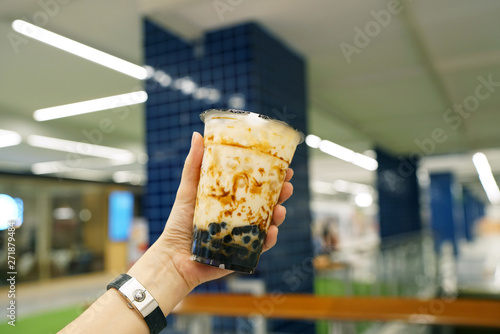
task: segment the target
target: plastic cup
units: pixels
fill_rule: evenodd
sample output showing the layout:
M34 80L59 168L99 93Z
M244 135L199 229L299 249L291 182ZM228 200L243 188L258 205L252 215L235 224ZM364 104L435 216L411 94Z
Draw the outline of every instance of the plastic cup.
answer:
M214 109L203 112L200 117L205 124L204 143L205 147L199 182L193 226L192 259L204 264L245 273L253 273L257 265L272 217L274 208L278 200L288 167L298 144L303 141L304 135L284 122L254 113L236 110Z

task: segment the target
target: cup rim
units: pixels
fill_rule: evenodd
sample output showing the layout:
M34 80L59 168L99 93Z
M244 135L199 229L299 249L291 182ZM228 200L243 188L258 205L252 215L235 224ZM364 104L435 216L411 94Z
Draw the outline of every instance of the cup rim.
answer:
M204 111L199 115L201 120L205 123L205 119L207 115L213 112L220 112L224 113L224 112L236 114L254 115L254 117L258 117L263 119L280 123L296 131L299 135L299 140L298 145L304 142L305 136L303 132L286 122L269 116L248 111L244 110L232 109L216 108L218 109L209 109Z

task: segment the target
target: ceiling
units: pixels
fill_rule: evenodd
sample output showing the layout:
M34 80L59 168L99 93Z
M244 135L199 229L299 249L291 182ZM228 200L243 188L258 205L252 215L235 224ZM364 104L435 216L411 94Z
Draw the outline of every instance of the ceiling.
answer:
M458 180L484 197L471 158L475 151L482 150L489 159L496 178L500 177L500 130L500 86L494 84L500 81L500 1L440 0L402 1L400 7L390 7L395 1L331 0L300 1L296 0L209 1L199 0L75 0L46 9L38 1L0 1L0 36L12 35L11 22L21 17L34 23L43 19L43 12L47 20L41 22L45 28L137 64L142 64L142 17L147 17L189 39L195 38L205 31L246 21L257 21L303 56L308 64L309 132L359 152L378 146L397 154L425 155L422 166L430 172L448 170L454 171ZM39 123L33 120L33 111L41 108L134 91L140 85L139 81L32 40L26 39L13 44L9 38L1 38L0 46L0 129L12 129L24 135L38 134L78 141L85 140L84 130L98 129L100 120L109 117L115 126L114 132L103 136L101 145L128 149L139 155L143 152L143 105L131 107L125 120L115 117L119 112L111 110ZM374 174L312 149L311 179L327 182L339 179L373 184ZM20 145L0 149L0 171L28 172L35 162L65 160L65 153L31 147L24 142ZM65 171L63 176L109 180L111 173L121 170L142 174L144 167L140 162L118 166L97 158L80 160L83 171ZM457 113L461 104L468 107ZM485 88L484 81L494 82Z

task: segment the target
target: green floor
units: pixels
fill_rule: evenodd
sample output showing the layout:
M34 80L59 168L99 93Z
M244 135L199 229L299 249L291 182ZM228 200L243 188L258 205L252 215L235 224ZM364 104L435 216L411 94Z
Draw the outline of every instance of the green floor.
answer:
M345 282L339 279L331 278L316 278L314 284L314 290L316 295L323 296L347 296L346 291L348 291ZM371 284L356 282L352 282L352 287L350 287L353 296L369 296L374 294L374 286ZM326 334L330 333L330 321L316 321L316 334ZM361 334L371 326L371 322L357 322L354 324L357 334ZM377 294L388 295L388 291L387 287L380 287L382 291L378 291Z
M8 325L4 320L0 325L0 333L31 334L35 333L40 334L51 334L56 333L77 317L82 311L82 306L74 306L76 307L67 308L34 315L28 317L23 319L16 318L15 327Z

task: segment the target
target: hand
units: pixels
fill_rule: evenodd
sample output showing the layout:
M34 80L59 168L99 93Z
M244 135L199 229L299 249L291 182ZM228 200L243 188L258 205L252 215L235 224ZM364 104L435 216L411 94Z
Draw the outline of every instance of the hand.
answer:
M228 270L202 264L191 260L191 243L194 213L197 189L203 155L203 137L198 133L193 133L191 148L186 159L178 192L169 218L162 234L147 252L128 273L140 280L137 276L145 270L150 270L152 266L157 266L163 264L167 267L170 263L186 285L182 290L187 290L186 294L198 285L204 282L222 277L232 272ZM288 169L278 202L274 209L272 223L269 228L263 251L269 250L276 244L279 226L283 223L287 211L281 204L293 194L293 188L290 182L293 175L293 169Z

